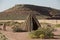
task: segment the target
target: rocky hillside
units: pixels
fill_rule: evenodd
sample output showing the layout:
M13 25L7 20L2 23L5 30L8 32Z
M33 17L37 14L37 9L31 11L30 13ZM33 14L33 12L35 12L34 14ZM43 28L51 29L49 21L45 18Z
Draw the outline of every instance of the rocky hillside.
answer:
M57 10L52 8L40 6L33 5L25 4L20 4L16 5L14 7L10 8L9 9L2 12L0 12L0 20L19 20L26 19L27 15L31 13L31 14L35 14L36 15L38 19L56 19L60 18L60 10Z

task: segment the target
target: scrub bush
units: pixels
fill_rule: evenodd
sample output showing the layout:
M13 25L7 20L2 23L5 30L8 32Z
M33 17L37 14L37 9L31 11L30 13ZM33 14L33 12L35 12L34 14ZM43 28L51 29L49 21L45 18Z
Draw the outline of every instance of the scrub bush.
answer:
M41 39L45 38L49 39L47 38L53 38L54 34L53 35L54 28L50 27L44 27L46 28L42 27L44 28L40 27L42 28L37 29L39 30L33 31L29 34L31 38L43 38Z

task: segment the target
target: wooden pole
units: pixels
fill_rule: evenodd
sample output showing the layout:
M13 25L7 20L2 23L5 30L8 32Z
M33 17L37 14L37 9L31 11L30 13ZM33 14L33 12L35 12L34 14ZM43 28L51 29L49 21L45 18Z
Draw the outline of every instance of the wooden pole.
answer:
M6 31L6 24L4 22L3 26L3 30Z

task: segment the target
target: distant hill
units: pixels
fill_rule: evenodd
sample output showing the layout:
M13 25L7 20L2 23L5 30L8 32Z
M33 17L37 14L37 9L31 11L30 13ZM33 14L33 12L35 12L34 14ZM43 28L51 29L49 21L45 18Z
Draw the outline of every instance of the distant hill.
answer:
M52 8L40 6L33 5L25 4L18 4L13 7L6 10L2 12L0 12L0 20L21 20L26 19L27 15L31 13L31 14L35 14L36 15L38 19L60 19L60 10L57 10Z

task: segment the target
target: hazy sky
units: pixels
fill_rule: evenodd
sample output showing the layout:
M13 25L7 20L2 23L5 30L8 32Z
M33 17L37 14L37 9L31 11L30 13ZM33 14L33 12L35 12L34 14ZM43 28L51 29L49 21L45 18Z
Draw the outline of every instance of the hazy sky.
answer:
M5 10L17 4L30 4L42 6L53 7L51 8L59 9L60 11L60 0L0 0L0 12Z

